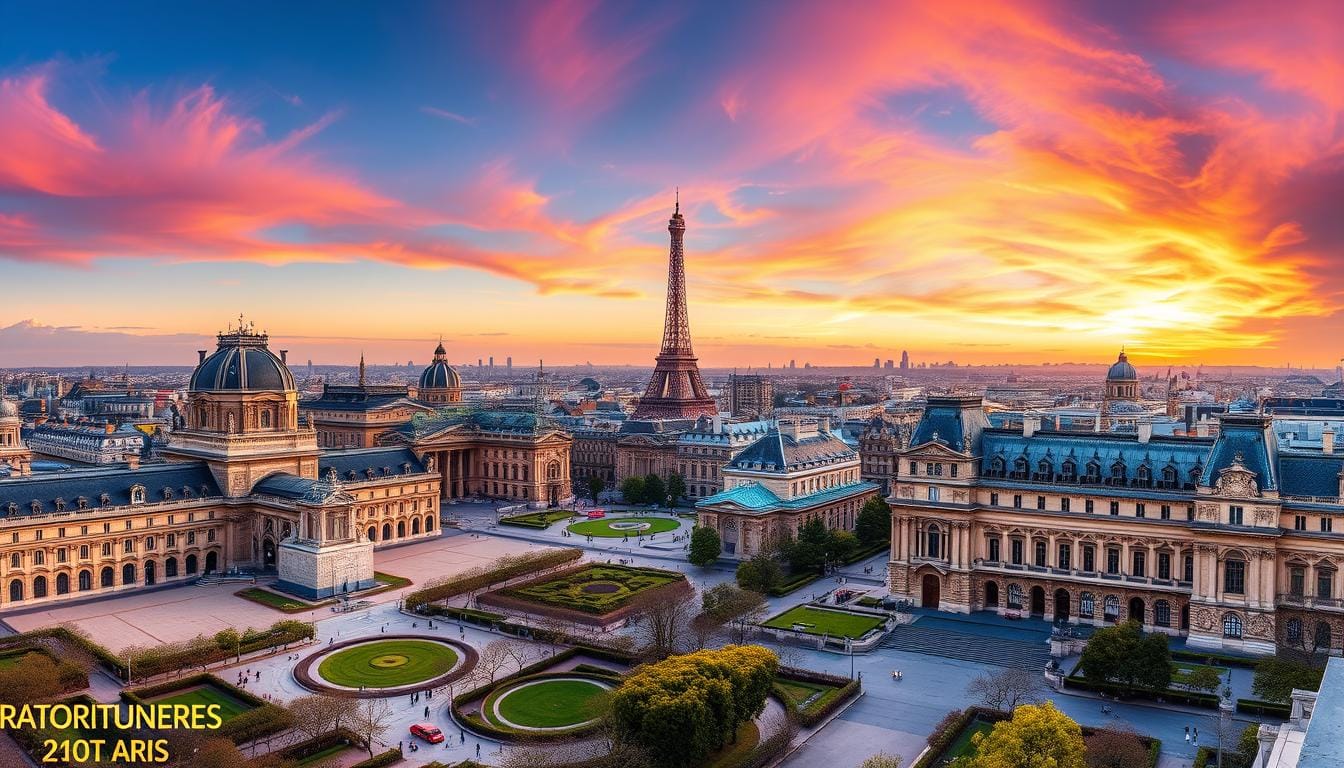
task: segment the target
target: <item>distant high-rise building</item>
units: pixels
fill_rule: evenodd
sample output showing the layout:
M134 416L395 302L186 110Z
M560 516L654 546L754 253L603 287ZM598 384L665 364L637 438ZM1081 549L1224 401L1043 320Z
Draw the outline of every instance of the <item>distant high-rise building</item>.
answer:
M805 362L804 369L808 369L812 368L812 366L810 362Z
M734 373L730 375L728 391L730 414L735 417L748 417L758 419L769 418L773 412L773 380L760 375L741 375Z
M483 368L484 366L483 364L484 362L482 358L478 358L477 367L479 368Z
M788 366L791 370L796 368L796 360L792 359L790 359Z
M493 356L490 356L488 360L489 362L489 366L492 370L495 367L494 358Z
M875 357L873 363L872 367L876 369L876 368L880 368L881 364L880 358Z
M884 369L890 370L894 368L894 359L887 359L884 364Z
M506 358L506 365L507 369L511 371L513 366L512 357L510 356Z
M902 370L906 370L910 368L909 356L908 351L902 351L901 356L899 368Z

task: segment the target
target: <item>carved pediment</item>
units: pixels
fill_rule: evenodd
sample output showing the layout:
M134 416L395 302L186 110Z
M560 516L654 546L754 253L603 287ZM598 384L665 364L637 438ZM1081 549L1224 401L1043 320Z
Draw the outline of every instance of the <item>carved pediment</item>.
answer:
M954 450L942 442L931 441L909 448L901 454L911 459L936 459L947 460L966 459L965 455Z
M1234 457L1233 462L1230 466L1219 471L1217 479L1214 486L1216 495L1240 498L1251 498L1259 496L1259 488L1256 480L1257 474L1244 466L1242 454L1238 453Z

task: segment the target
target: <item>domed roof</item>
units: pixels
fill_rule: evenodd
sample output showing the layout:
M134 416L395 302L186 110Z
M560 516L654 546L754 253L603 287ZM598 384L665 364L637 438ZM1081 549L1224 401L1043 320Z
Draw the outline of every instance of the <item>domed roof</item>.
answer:
M1128 380L1138 380L1138 374L1135 368L1128 362L1126 353L1121 351L1117 360L1109 369L1106 378L1109 381Z
M203 358L191 376L189 391L291 391L295 389L293 376L282 359L271 353L267 345L268 335L254 333L253 326L241 327L218 335L218 347L215 352Z
M0 417L18 417L18 406L16 402L0 395Z
M452 389L461 387L460 377L456 370L446 362L446 353L441 340L435 350L433 360L429 366L425 368L420 377L419 386L420 390L431 389Z

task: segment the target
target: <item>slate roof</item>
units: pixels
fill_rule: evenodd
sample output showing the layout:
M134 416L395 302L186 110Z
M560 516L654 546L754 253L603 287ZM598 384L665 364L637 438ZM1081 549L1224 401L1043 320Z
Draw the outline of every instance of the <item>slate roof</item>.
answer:
M381 447L377 448L324 451L319 458L319 477L325 476L329 469L334 469L340 482L356 482L406 474L408 464L410 473L421 473L426 471L425 466L411 449L398 447Z
M254 486L253 490L254 494L278 497L288 499L301 499L308 495L315 484L315 480L304 478L286 472L279 472L268 476Z
M700 500L696 504L696 508L727 504L734 505L756 513L762 513L781 510L786 511L805 509L832 501L871 491L877 491L881 488L875 483L867 481L859 481L822 490L809 495L787 500L782 499L769 489L758 483L751 483L726 490Z
M1052 482L1078 482L1088 474L1088 463L1095 463L1102 484L1147 487L1163 487L1164 469L1175 469L1176 488L1193 487L1192 471L1197 471L1196 477L1201 475L1214 442L1213 438L1168 437L1154 436L1146 443L1141 443L1135 434L1040 431L1026 438L1019 429L985 429L981 441L981 475L991 477ZM1073 461L1073 481L1062 479L1068 461ZM1139 481L1140 467L1146 467L1151 485ZM1046 462L1047 468L1042 472L1041 462ZM1115 470L1121 470L1117 480Z
M925 412L916 427L910 443L913 447L936 441L958 452L964 453L974 448L978 441L981 432L988 424L979 398L947 397L929 397Z
M821 466L855 458L857 454L839 438L828 432L796 438L775 427L759 439L742 450L728 465L733 468L747 470L783 473L814 466Z
M6 479L0 480L0 517L58 511L56 499L65 501L65 511L78 512L78 500L82 497L87 500L87 510L95 510L104 504L101 499L107 494L106 506L130 505L132 486L141 485L146 489L146 502L157 502L166 500L164 489L169 489L173 499L217 497L221 494L212 474L204 462L174 462L164 464L146 465L134 470L121 466ZM38 510L33 508L33 501L38 502Z
M1282 495L1293 496L1334 497L1339 495L1340 474L1344 469L1344 455L1327 455L1318 451L1310 453L1281 453L1279 459L1279 473L1280 491Z
M396 429L396 432L411 440L456 425L460 425L486 432L525 434L535 434L560 428L553 420L530 411L447 411L436 415L418 414L408 423Z
M1248 415L1236 415L1228 413L1220 419L1219 435L1204 471L1203 484L1211 486L1216 482L1220 471L1230 466L1239 459L1245 467L1256 474L1256 481L1261 491L1278 489L1278 459L1277 438L1272 429L1270 417L1258 414Z

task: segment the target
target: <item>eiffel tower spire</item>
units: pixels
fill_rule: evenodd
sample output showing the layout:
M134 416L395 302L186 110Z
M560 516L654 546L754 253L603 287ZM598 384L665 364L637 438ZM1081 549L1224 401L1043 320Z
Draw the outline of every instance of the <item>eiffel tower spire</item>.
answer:
M668 224L670 243L665 321L662 345L651 380L633 415L637 419L668 419L696 418L701 415L713 415L718 411L715 402L708 394L700 375L693 350L686 304L685 273L683 237L686 228L684 217L680 214L678 189L674 213Z

